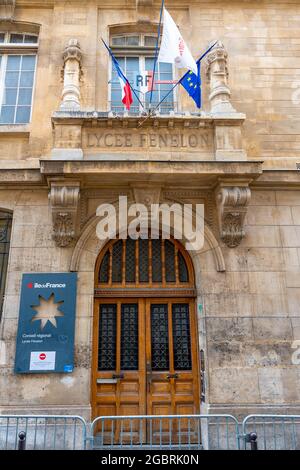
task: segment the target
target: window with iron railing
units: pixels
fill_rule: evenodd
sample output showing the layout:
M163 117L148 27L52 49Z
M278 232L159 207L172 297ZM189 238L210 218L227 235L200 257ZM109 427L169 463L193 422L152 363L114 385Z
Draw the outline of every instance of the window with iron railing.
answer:
M157 62L154 80L153 74L156 40L156 36L138 35L124 35L111 37L111 48L135 93L133 93L133 102L129 114L136 115L148 110L156 108L160 102L171 90L174 84L174 73L172 64ZM111 111L117 114L124 114L124 106L121 99L122 93L117 73L112 63L110 86L111 84L111 95L110 107ZM175 98L175 92L172 91L166 99L159 105L158 110L162 114L168 114L175 109L176 105ZM153 85L152 100L150 105L151 89Z
M36 56L38 45L38 36L31 34L6 32L0 34L0 124L26 124L30 122L31 116L33 93L36 64Z
M0 211L0 320L1 320L5 290L7 272L8 262L10 244L12 221L12 213L4 211Z

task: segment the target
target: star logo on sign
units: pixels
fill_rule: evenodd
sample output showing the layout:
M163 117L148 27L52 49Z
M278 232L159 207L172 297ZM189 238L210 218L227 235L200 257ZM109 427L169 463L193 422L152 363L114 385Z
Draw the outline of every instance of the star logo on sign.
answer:
M56 318L64 316L63 312L60 311L59 308L64 302L64 301L55 302L55 297L53 292L48 299L46 299L39 295L39 305L30 307L37 312L32 318L31 323L40 320L41 322L41 330L43 330L48 321L57 329L57 322Z

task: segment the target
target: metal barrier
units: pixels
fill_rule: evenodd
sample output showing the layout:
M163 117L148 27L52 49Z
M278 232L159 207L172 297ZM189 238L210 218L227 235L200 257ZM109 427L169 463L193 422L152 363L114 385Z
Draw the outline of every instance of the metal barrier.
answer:
M249 448L246 443L252 443L247 437L251 433L255 433L257 436L257 446L258 450L300 450L300 415L263 415L250 415L245 418L242 424L242 428L245 445L245 449Z
M140 415L136 416L113 416L99 417L94 420L91 425L91 445L93 449L194 449L237 450L240 448L239 439L239 426L236 418L230 415Z
M77 450L86 448L87 434L87 424L84 419L79 416L43 415L0 415L0 450L16 450L20 448L20 435L25 434L26 444L26 450ZM23 447L25 450L25 441Z
M103 449L133 449L214 450L237 450L241 448L256 450L300 450L300 415L249 415L242 422L242 434L237 419L231 415L219 415L164 415L104 416L96 418L91 424L86 422L82 417L69 415L0 415L0 450L58 450Z

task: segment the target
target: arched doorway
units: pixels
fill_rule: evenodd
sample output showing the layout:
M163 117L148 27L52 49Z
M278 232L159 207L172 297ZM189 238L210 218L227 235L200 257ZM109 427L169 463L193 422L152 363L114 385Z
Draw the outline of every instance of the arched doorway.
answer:
M95 271L95 289L93 337L92 394L93 417L123 415L177 415L199 413L200 401L198 354L198 340L195 303L195 284L193 267L190 257L177 240L169 239L144 239L134 240L128 239L111 240L98 255Z

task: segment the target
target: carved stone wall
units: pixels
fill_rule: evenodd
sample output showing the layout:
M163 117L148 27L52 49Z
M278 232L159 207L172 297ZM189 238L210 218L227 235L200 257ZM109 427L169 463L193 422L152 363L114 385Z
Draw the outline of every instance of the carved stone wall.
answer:
M16 0L0 0L0 20L12 20L14 16L15 7L16 3Z

